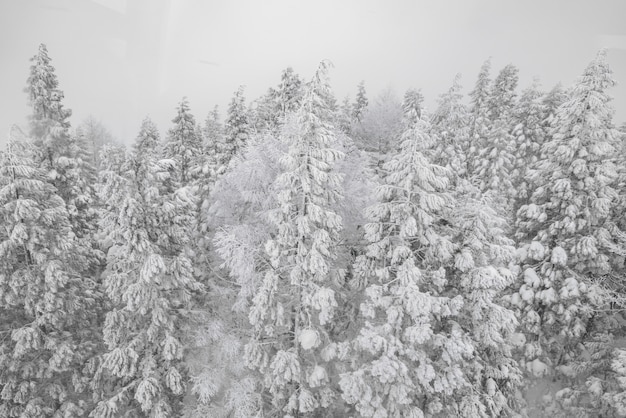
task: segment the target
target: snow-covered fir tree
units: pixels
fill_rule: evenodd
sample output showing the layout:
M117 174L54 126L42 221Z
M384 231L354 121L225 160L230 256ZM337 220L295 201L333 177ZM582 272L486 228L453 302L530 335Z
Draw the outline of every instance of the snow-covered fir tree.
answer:
M210 194L219 176L224 173L225 168L220 163L220 150L223 145L224 137L224 129L221 123L217 104L207 117L205 123L202 133L203 142L202 140L201 154L198 159L197 173L198 177L197 181L198 215L197 233L200 247L209 247L207 236L209 228L209 220L208 213L211 202Z
M365 321L358 335L351 343L353 361L348 372L341 375L342 397L364 417L420 417L426 414L444 414L454 410L455 405L449 402L455 392L469 385L463 374L464 360L472 356L471 339L453 319L463 307L463 298L440 296L447 281L442 267L453 258L454 244L436 231L436 224L442 213L450 204L451 196L445 192L448 185L448 173L445 168L431 164L423 152L433 145L428 122L420 117L419 94L407 94L404 105L405 123L401 149L383 168L388 171L385 184L379 188L379 203L367 209L371 222L364 227L368 244L366 254L359 257L354 270L368 281L360 311ZM347 351L347 347L339 345L339 353Z
M286 115L296 111L299 107L303 96L303 84L299 75L294 71L292 67L288 67L281 73L281 81L276 92L276 101L277 107L276 112L279 120L283 121Z
M251 368L259 371L263 377L262 386L269 403L264 410L270 415L298 416L331 415L338 395L329 378L334 374L333 360L336 355L335 346L329 333L340 298L341 273L333 268L334 255L342 225L341 218L332 210L332 206L341 196L339 175L333 171L334 162L343 155L332 146L334 128L327 122L333 118L327 101L331 95L327 77L328 63L322 62L313 78L305 87L301 107L283 127L282 137L289 149L281 159L282 172L278 177L274 186L279 207L268 215L275 228L274 236L266 242L267 263L262 282L253 300L249 315L254 332L253 337L246 347L246 360Z
M211 181L215 181L218 175L223 173L219 170L222 168L219 164L219 155L224 139L224 127L222 123L219 111L219 107L216 105L206 118L202 134L203 164L202 171L211 178Z
M516 94L515 90L518 81L517 68L512 65L507 65L500 72L493 83L487 105L488 113L491 123L481 142L481 146L477 156L474 174L479 181L482 190L496 193L500 198L500 207L508 207L512 193L512 173L515 161L514 153L515 149L515 142L511 129Z
M533 381L529 381L529 398L539 389L544 400L535 406L541 415L563 416L612 416L623 409L623 401L613 402L622 390L612 361L621 358L615 342L623 336L623 317L611 292L623 293L622 279L625 250L624 233L619 227L622 214L615 211L618 200L618 164L624 164L616 160L617 134L611 123L612 111L607 90L614 84L604 53L600 52L595 60L591 62L573 89L569 99L558 108L552 121L548 140L542 148L543 159L539 164L532 180L536 186L530 197L530 203L521 207L517 214L517 236L520 241L522 268L516 291L511 297L526 336L526 344L520 363Z
M231 160L243 147L249 138L251 131L249 120L249 112L245 104L244 87L240 86L234 95L227 110L225 125L225 133L224 140L220 154L220 164L226 168Z
M29 121L32 139L34 144L35 161L45 172L47 180L54 186L65 203L72 230L83 242L75 248L81 256L89 260L86 267L91 268L100 263L101 256L95 248L92 236L94 225L97 221L97 213L93 207L96 199L93 179L89 174L91 163L87 143L69 132L70 125L68 119L71 114L70 110L64 108L62 101L64 96L59 87L57 78L45 45L41 43L37 54L31 60L33 64L30 69L26 90L32 110Z
M173 160L175 164L176 179L181 186L189 185L194 178L199 174L198 166L200 157L202 153L202 138L198 135L195 119L191 113L187 99L184 97L177 108L177 114L172 121L174 125L168 132L168 138L165 145L164 154L165 158Z
M467 177L467 157L469 149L469 134L468 130L469 116L467 108L462 102L463 96L461 92L460 75L457 75L454 79L453 84L447 92L441 95L437 109L431 117L431 124L433 131L438 136L438 141L434 155L433 162L439 165L449 168L454 175L460 177Z
M342 132L347 135L352 135L352 126L354 121L352 114L353 109L353 105L350 101L349 96L346 96L340 105L337 113L336 120L336 125L338 129Z
M489 99L491 95L491 81L490 77L491 65L491 59L487 59L482 65L477 78L474 88L469 94L470 100L470 116L469 135L470 147L467 157L470 164L468 164L469 175L473 175L478 168L478 161L477 157L483 146L484 141L491 127L489 109Z
M361 122L365 111L367 108L369 102L368 101L366 94L364 81L361 81L357 87L357 93L355 101L353 105L352 118L357 122Z
M541 149L546 137L545 120L547 116L546 107L543 101L544 95L539 89L538 81L535 80L532 85L523 91L514 113L512 134L515 141L515 158L511 181L515 192L513 209L515 213L523 205L528 203L529 193L534 187L529 182L530 172L541 158Z
M0 275L0 416L25 418L46 417L82 417L88 412L90 401L84 368L98 346L98 325L95 314L99 297L95 281L81 274L87 270L83 257L76 257L79 242L75 239L65 204L55 189L47 180L47 170L39 168L28 143L23 141L10 141L7 152L0 152Z
M465 300L457 321L471 338L474 350L472 358L467 360L463 370L472 388L461 393L458 410L454 415L464 417L515 416L523 403L518 395L523 375L513 357L513 350L518 343L515 339L518 322L514 312L504 306L503 296L505 291L514 281L515 276L512 270L515 250L514 241L505 235L509 228L507 220L498 213L496 201L462 178L454 189L455 205L448 215L449 234L455 237L456 249L453 266L446 267L448 278L448 296L461 295Z
M112 304L106 315L103 332L107 348L92 384L99 397L98 405L90 416L98 418L102 417L144 415L158 417L171 417L179 415L187 381L184 363L183 325L192 297L200 288L193 275L193 267L187 250L195 204L183 187L171 193L170 182L173 160L160 160L159 138L156 129L150 120L145 120L135 143L134 150L125 163L121 178L114 172L104 172L106 210L111 214L104 219L102 227L111 241L107 256L107 267L104 273L104 289ZM116 188L105 188L107 183L115 184Z

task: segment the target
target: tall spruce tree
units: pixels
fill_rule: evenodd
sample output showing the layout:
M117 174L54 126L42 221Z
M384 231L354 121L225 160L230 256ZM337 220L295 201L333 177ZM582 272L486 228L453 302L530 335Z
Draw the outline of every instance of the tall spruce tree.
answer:
M341 375L340 382L343 398L350 404L354 404L358 413L363 417L403 416L420 417L427 413L436 414L446 409L446 398L468 384L462 372L463 358L472 356L472 347L469 338L452 318L459 313L463 303L461 297L451 298L440 295L445 279L441 267L452 259L454 248L453 243L437 232L435 225L443 210L449 205L451 198L445 191L448 185L448 173L446 169L429 163L423 152L433 145L428 122L420 117L419 94L408 92L404 103L405 117L401 151L383 167L388 173L385 184L379 188L379 203L366 210L372 222L365 226L365 236L369 243L366 254L359 257L355 266L356 273L364 276L369 283L361 309L365 322L360 332L351 345L357 359L349 372Z
M431 124L433 131L439 139L434 152L433 163L449 168L454 175L460 177L467 177L468 165L467 157L469 149L469 114L466 105L462 103L463 96L461 92L460 75L457 75L454 79L453 84L447 92L441 95L437 109L431 117Z
M184 97L177 108L177 116L171 121L175 124L168 132L168 139L165 146L164 153L165 158L172 159L176 164L175 170L176 174L176 179L182 187L188 185L200 174L199 166L202 149L202 139L197 130L195 119L191 113L187 99Z
M500 72L493 83L487 105L488 109L488 116L491 122L486 134L482 139L482 147L478 150L474 174L479 179L482 191L491 191L503 197L501 205L506 205L512 192L512 172L514 168L514 158L515 142L511 132L511 128L516 94L515 90L518 81L517 68L512 65L507 65Z
M34 151L23 141L11 141L6 152L0 152L0 285L0 417L83 417L88 410L89 396L84 393L86 384L83 369L95 352L98 326L94 319L98 294L95 283L91 278L81 276L85 266L81 257L76 257L78 243L72 232L69 217L64 203L53 186L47 182L46 170L41 169L32 157Z
M182 328L185 322L185 309L189 306L192 296L201 288L193 276L192 262L187 255L187 249L195 201L185 194L186 189L182 188L172 193L169 178L173 170L169 160L159 160L159 139L154 123L145 119L135 144L133 152L125 163L121 177L109 172L103 173L107 182L114 185L106 199L106 209L110 214L101 227L112 241L107 256L107 267L104 274L104 288L112 306L106 316L103 334L107 348L93 382L94 390L100 394L100 401L90 417L102 417L144 415L158 417L179 416L186 383Z
M330 379L333 374L332 338L329 332L339 299L333 263L334 255L342 225L341 218L330 208L341 195L339 177L333 170L333 163L341 157L341 153L333 147L333 129L328 122L332 118L327 99L330 95L327 77L328 63L322 62L313 78L305 87L301 107L283 129L283 139L288 145L288 151L281 161L283 172L278 177L275 184L279 207L269 215L276 229L275 236L266 242L268 261L263 280L253 301L249 316L254 332L253 339L246 345L246 358L249 365L264 375L263 387L272 405L267 410L270 415L305 416L334 413L331 408L337 395Z
M87 260L86 268L92 269L100 263L101 256L94 247L94 241L92 237L93 229L90 225L97 222L97 214L92 207L96 199L94 184L89 182L90 165L87 144L75 135L71 135L69 130L70 126L68 119L71 114L70 110L64 108L62 101L64 96L59 87L57 78L45 45L41 43L37 54L31 60L33 64L30 69L26 90L32 110L30 118L31 135L34 142L35 161L45 171L47 179L55 188L65 203L73 232L82 240L82 245L77 246L78 255Z
M249 112L245 104L244 87L240 86L231 101L227 111L225 126L225 135L220 154L220 163L225 169L228 165L233 157L238 153L248 140L251 133L251 129L249 123Z
M365 111L368 105L368 100L366 94L364 81L361 81L358 85L356 98L353 107L352 118L357 122L361 122Z
M544 123L547 116L546 107L542 100L544 96L539 89L538 82L534 81L532 85L523 91L514 113L512 134L515 141L515 157L514 168L511 174L513 187L515 193L513 207L514 213L523 205L528 203L530 192L535 187L528 183L532 171L541 158L541 149L547 134Z
M530 203L521 207L517 215L517 236L521 244L522 272L518 284L518 290L511 298L525 331L527 342L521 361L530 378L540 379L544 376L555 383L547 384L545 380L534 384L544 388L544 404L537 406L541 414L611 416L617 412L606 397L621 391L615 371L611 367L616 339L623 337L622 315L611 296L611 292L623 293L624 232L619 228L621 214L616 211L618 180L616 154L617 134L611 123L612 112L607 91L614 83L603 51L589 65L573 89L571 97L558 108L552 121L548 140L542 148L543 161L539 165L533 180L537 186L530 197Z
M482 64L474 89L470 93L470 115L469 136L470 146L468 154L468 161L471 163L468 165L469 175L473 175L478 168L478 161L477 157L484 144L486 138L491 125L491 120L489 112L489 101L492 86L490 77L491 63L490 58Z

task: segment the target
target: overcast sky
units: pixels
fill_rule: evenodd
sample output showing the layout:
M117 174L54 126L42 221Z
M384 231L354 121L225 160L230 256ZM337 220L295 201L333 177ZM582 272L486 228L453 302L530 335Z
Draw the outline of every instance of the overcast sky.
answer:
M389 85L401 95L408 87L422 88L428 106L433 107L439 94L448 89L456 73L461 73L466 92L471 89L483 60L492 57L492 75L509 62L520 68L520 88L528 86L538 76L546 90L559 81L570 86L601 47L608 47L608 60L619 86L612 90L617 124L626 120L626 0L440 0L307 0L4 0L0 4L0 142L4 141L11 123L24 124L28 109L24 89L30 63L39 43L46 43L65 97L65 107L73 109L72 124L76 127L87 115L94 115L119 139L128 143L136 136L142 119L149 114L163 133L169 128L178 101L186 95L197 119L203 120L216 103L223 114L233 93L240 84L246 85L246 99L251 101L279 82L281 70L289 66L308 80L321 59L328 59L335 65L330 77L338 100L355 94L358 81L364 80L370 98Z

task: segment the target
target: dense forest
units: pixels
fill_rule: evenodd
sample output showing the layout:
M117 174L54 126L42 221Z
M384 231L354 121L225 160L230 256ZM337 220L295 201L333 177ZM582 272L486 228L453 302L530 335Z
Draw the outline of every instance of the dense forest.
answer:
M522 89L518 85L518 69L510 64L493 74L489 60L484 63L467 98L458 76L433 110L426 110L419 90L408 90L400 100L389 90L370 98L362 81L354 99L336 100L330 87L331 63L323 60L314 74L303 77L287 67L263 96L247 103L243 87L236 91L222 118L217 107L199 122L183 97L164 139L151 119L145 118L131 148L115 143L94 118L74 127L45 45L40 46L25 77L31 112L27 129L13 128L6 148L0 152L0 418L142 417L622 417L626 416L626 125L615 125L609 90L615 83L602 50L569 88L558 85L544 92L538 81Z

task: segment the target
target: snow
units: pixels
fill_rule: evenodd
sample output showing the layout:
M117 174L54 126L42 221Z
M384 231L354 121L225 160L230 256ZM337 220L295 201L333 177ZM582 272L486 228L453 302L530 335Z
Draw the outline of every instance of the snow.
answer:
M303 349L308 350L312 349L318 346L320 342L320 338L319 334L316 330L310 329L303 329L298 336L298 340Z
M524 272L524 282L531 287L535 289L538 288L541 283L540 279L533 268L527 268Z
M534 260L541 260L544 258L545 254L545 249L543 245L539 242L537 241L532 241L528 249L528 256Z
M550 370L548 365L544 363L538 359L534 359L533 361L527 363L526 366L527 370L535 377L542 377L548 374Z
M559 266L565 266L567 262L567 256L566 252L562 247L558 246L552 249L551 260L552 263Z

